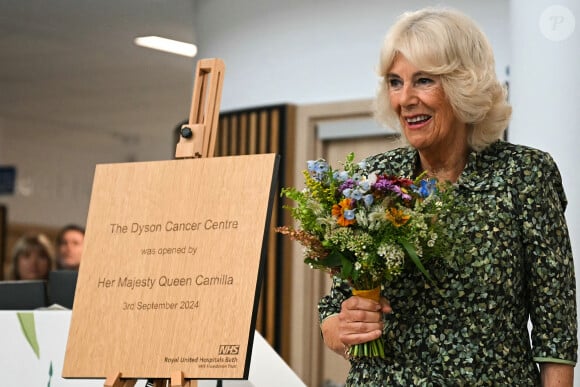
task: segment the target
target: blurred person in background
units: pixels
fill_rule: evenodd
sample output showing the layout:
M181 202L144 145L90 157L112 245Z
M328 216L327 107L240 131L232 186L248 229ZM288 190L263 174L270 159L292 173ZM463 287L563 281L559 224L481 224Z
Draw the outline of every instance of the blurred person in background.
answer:
M35 234L31 235L23 235L15 244L12 254L12 279L17 280L47 280L49 272L54 269L54 247L48 238L43 234Z
M57 268L60 270L78 270L80 265L83 248L85 229L77 225L71 224L62 228L59 232L56 239L57 255Z

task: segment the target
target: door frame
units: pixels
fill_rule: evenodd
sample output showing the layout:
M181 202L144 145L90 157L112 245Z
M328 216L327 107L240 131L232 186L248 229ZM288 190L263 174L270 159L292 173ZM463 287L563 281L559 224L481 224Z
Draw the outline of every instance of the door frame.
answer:
M317 306L320 295L326 292L326 285L325 274L308 268L303 262L302 249L298 244L294 243L289 254L292 264L291 288L292 293L290 296L293 301L290 307L290 313L289 334L292 339L289 364L308 386L320 386L322 382L322 373L323 359L325 347L318 326L318 319ZM298 183L304 180L302 172L305 168L307 160L316 159L322 156L324 149L324 145L322 140L318 138L317 129L318 123L322 121L373 117L373 99L363 99L350 101L323 103L297 106L296 114L294 167L293 171L294 175L292 180Z

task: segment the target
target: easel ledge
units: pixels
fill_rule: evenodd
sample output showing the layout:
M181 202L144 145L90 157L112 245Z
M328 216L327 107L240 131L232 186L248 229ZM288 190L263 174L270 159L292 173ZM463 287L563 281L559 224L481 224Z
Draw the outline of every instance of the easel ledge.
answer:
M197 63L190 115L188 124L183 126L180 133L180 140L176 147L175 157L179 159L188 158L213 157L215 148L215 142L218 122L225 65L221 59L202 59ZM170 387L198 387L198 380L190 379L185 380L183 371L176 371L171 374L171 379L153 379L153 387L166 387L170 380ZM104 387L134 387L138 379L123 379L121 371L106 378ZM208 77L210 83L208 88Z

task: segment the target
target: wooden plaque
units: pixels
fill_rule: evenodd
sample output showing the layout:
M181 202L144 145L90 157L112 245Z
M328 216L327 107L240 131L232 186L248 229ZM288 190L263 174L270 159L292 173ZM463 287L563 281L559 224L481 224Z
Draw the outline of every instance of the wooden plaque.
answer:
M269 221L278 157L274 154L98 165L95 172L82 259L80 268L62 377L102 378L121 373L123 378L169 378L173 372L182 371L186 379L247 379L258 299L265 235Z

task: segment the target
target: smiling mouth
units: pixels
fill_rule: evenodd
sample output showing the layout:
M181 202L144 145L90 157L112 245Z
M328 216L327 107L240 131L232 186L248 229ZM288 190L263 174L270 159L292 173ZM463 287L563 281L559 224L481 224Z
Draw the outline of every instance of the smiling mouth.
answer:
M422 124L426 122L431 119L431 116L427 115L415 115L417 116L409 117L405 117L405 122L410 125L415 125Z

